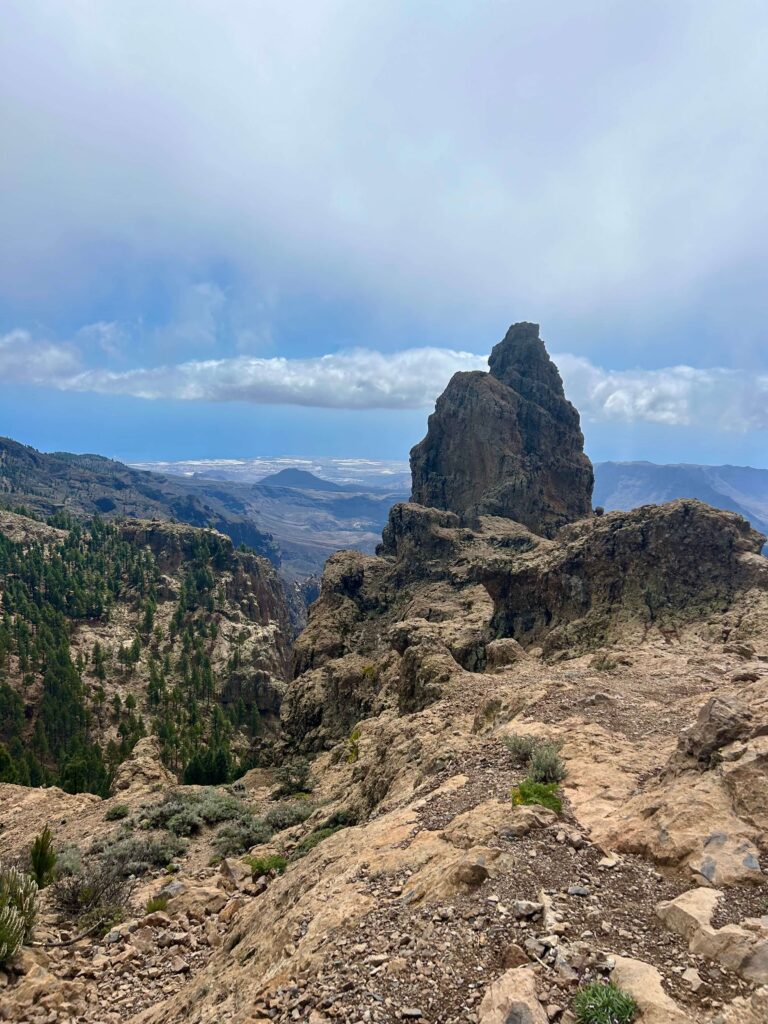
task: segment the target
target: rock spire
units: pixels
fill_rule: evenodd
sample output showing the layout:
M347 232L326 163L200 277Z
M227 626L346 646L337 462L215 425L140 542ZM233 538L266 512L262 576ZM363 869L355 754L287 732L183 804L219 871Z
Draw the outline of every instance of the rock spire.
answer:
M490 352L489 371L457 372L437 401L434 413L429 418L427 436L411 450L412 501L421 505L462 513L496 515L516 520L540 535L552 536L562 525L590 515L593 483L592 465L584 452L578 412L565 397L559 371L548 355L537 324L523 322L512 325L503 340Z

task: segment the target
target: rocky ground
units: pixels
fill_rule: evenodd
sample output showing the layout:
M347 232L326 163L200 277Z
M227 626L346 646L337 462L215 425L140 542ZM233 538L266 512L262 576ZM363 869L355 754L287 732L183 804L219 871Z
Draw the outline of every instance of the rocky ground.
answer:
M488 1022L498 1019L481 1008L495 980L509 976L507 987L530 977L546 1020L568 1020L573 993L580 980L609 975L634 960L657 972L661 993L672 1001L660 1017L647 1008L642 1020L751 1020L735 1016L734 999L750 1000L768 978L768 902L761 872L744 871L720 889L699 888L698 850L688 851L685 813L704 814L694 786L712 772L721 785L730 761L704 772L692 769L686 809L668 794L681 775L666 775L678 754L678 738L713 697L750 704L753 729L764 705L768 648L739 649L723 642L704 659L698 628L670 640L659 633L613 658L633 663L598 669L593 654L553 666L530 654L503 673L459 673L436 703L403 718L389 713L363 724L356 761L327 752L314 761L316 815L253 853L287 851L334 809L353 806L382 746L388 743L394 772L388 792L366 823L338 831L277 877L255 883L243 862L208 867L211 850L206 836L195 839L170 882L172 897L164 911L144 915L142 904L170 883L162 874L143 879L134 892L134 915L104 936L51 947L45 943L73 938L77 926L45 913L38 943L5 978L0 1011L9 1020L145 1021L361 1021ZM4 787L3 844L17 849L51 816L63 842L110 829L103 817L109 804L94 797ZM563 815L533 807L513 807L509 792L524 774L502 741L512 731L560 737L568 772ZM699 890L713 897L715 939L697 947L690 927L661 917L659 907ZM158 800L172 781L142 753L125 766L119 799L133 806ZM680 855L675 865L636 852L644 826L648 851L658 839L658 822L632 809L652 794L655 807L670 800L666 830ZM247 799L264 800L271 779L260 771L245 780ZM766 833L755 836L760 866L765 867ZM713 819L698 834L703 841L725 823ZM719 934L727 922L746 923L730 936ZM733 857L723 843L723 870L733 871ZM644 973L636 997L642 1003L649 980ZM8 799L25 796L23 817ZM758 679L733 682L746 671Z

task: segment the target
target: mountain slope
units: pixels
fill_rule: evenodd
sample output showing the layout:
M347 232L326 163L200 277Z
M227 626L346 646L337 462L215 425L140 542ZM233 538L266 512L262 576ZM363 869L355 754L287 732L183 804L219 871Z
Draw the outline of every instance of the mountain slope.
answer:
M646 504L657 504L680 498L694 498L716 507L737 512L749 520L756 529L768 534L768 470L747 467L692 465L660 465L647 462L604 462L595 464L595 485L593 502L609 510L628 510Z
M277 711L288 665L291 625L278 578L269 562L251 553L235 550L230 540L219 533L166 523L127 520L115 525L97 519L88 530L60 513L53 528L14 513L0 512L0 593L4 615L0 623L0 780L36 784L55 782L72 792L87 790L106 794L113 771L148 731L158 736L166 765L178 773L219 754L224 779L238 755L243 757Z
M236 545L243 543L279 565L279 552L272 538L255 524L226 490L208 490L196 481L137 470L115 461L96 455L75 455L67 453L43 453L7 438L0 438L0 503L13 508L21 506L44 516L64 511L78 518L88 518L94 515L173 519L195 526L217 529L229 536Z

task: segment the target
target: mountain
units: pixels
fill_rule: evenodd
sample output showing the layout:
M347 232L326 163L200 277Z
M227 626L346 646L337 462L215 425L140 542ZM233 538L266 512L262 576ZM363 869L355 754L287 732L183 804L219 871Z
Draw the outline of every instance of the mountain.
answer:
M751 522L760 532L768 533L768 470L745 467L678 464L674 465L659 465L648 462L604 462L595 464L594 503L608 509L628 510L646 504L661 503L679 498L694 498L716 507L738 512Z
M299 621L304 611L297 591L305 579L319 574L326 559L335 551L346 547L373 551L392 503L406 496L401 489L375 490L363 485L334 483L292 468L274 475L264 483L143 471L97 455L46 454L9 439L0 438L0 506L26 509L45 517L62 510L78 518L122 516L177 521L200 527L210 527L228 535L235 545L244 544L273 561L286 583Z
M147 519L177 520L191 525L216 529L228 535L235 544L245 544L277 564L280 560L278 548L269 534L257 526L226 490L217 492L192 480L140 471L98 455L76 455L68 453L43 453L7 438L0 438L0 505L15 508L21 506L44 517L63 511L79 518L101 515L106 517L123 516Z
M288 468L262 478L258 483L259 488L270 487L284 487L298 489L320 491L331 491L335 492L345 490L343 486L332 481L322 479L307 471L293 468Z

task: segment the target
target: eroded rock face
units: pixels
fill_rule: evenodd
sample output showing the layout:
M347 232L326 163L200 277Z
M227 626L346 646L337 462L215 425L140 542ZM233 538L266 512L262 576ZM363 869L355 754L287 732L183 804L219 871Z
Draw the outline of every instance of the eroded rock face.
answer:
M621 623L632 621L658 622L681 615L690 620L726 608L740 589L768 586L768 561L759 555L763 539L741 516L712 508L695 500L683 499L658 506L646 506L627 512L615 512L564 528L555 542L519 556L506 548L476 569L476 577L486 586L495 604L494 629L497 636L510 636L525 645L541 642L549 652L582 647L610 638Z
M113 794L129 791L133 792L139 790L151 792L169 788L177 781L171 772L162 764L160 745L156 737L151 736L140 739L129 756L117 769L112 787Z
M456 514L409 503L394 506L377 557L343 551L328 561L319 600L311 609L308 627L296 643L294 677L286 692L281 721L290 738L307 750L328 749L359 721L389 707L410 714L438 700L449 680L462 674L502 670L538 648L553 659L595 649L634 629L671 628L721 612L747 589L768 590L768 561L758 554L763 540L742 518L689 500L594 517L562 529L556 540L543 539L509 518L482 516L469 529Z
M489 360L490 372L465 372L455 374L430 416L427 435L411 452L414 503L460 513L504 516L522 523L535 532L550 537L564 524L590 515L593 475L591 464L584 452L578 413L565 397L559 372L547 353L536 324L520 323L511 326L504 340L494 347Z

